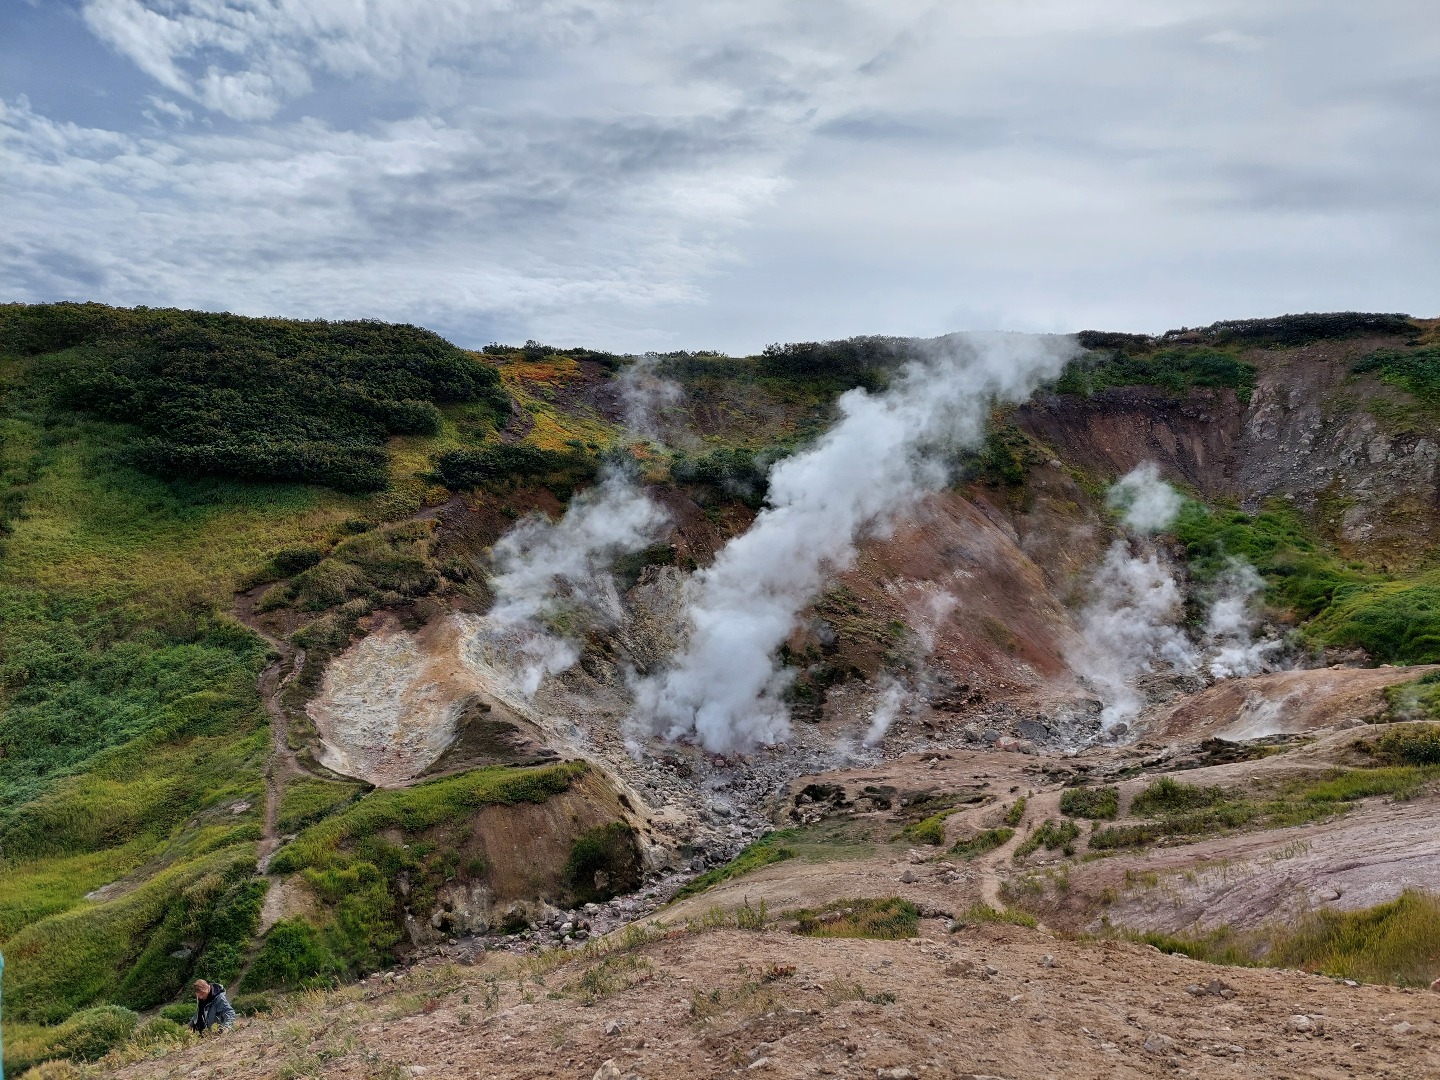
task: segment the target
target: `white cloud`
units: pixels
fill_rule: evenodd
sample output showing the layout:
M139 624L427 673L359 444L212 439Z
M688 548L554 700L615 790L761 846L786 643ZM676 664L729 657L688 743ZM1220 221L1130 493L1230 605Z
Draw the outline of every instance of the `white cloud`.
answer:
M1160 329L1183 322L1335 307L1430 310L1440 289L1440 152L1424 137L1440 101L1440 18L1420 0L1368 3L1212 0L932 4L737 0L679 6L644 0L85 0L84 21L97 37L154 81L126 131L72 124L13 99L3 111L7 222L0 257L14 299L77 297L330 316L365 314L427 322L462 339L539 336L634 349L680 345L753 348L767 341L868 332L937 333L963 327Z

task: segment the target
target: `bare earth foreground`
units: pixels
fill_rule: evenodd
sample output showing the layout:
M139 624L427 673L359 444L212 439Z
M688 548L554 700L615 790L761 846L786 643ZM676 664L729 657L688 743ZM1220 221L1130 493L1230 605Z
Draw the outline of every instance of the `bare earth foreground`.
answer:
M809 938L778 930L677 931L628 950L576 959L518 981L515 961L494 958L473 967L415 968L405 977L305 997L283 1012L164 1058L131 1064L109 1075L131 1078L426 1077L529 1078L780 1076L913 1077L1097 1078L1155 1076L1422 1078L1440 1076L1440 994L1367 985L1353 986L1299 972L1215 967L1129 943L1068 941L1022 927L992 924L948 934L943 919L925 919L920 938L897 941Z

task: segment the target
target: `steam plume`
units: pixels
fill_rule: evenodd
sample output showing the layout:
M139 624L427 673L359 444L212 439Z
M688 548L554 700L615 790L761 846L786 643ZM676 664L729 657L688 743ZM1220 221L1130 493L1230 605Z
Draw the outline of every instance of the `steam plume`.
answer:
M678 404L684 397L684 391L678 383L661 377L655 372L659 357L649 355L636 358L622 370L616 380L625 412L625 426L632 432L654 442L664 442L659 423L659 413L666 407Z
M883 395L853 389L839 398L840 421L810 449L779 462L771 471L769 501L748 532L726 544L711 567L693 577L688 609L689 644L669 670L636 683L635 730L679 738L693 733L705 748L718 751L785 739L789 715L780 696L791 675L777 667L774 656L802 609L830 574L851 564L860 537L884 532L895 515L947 480L940 449L979 442L993 400L1024 398L1042 380L1055 376L1077 349L1072 339L1011 335L956 335L942 340L927 358L906 364Z
M1111 507L1122 511L1122 520L1126 526L1139 533L1154 533L1167 527L1175 520L1184 501L1176 490L1160 478L1158 466L1150 461L1141 464L1116 482L1107 493L1107 502Z
M628 473L618 469L608 471L599 483L575 496L558 522L538 514L524 518L494 546L493 557L498 572L490 582L496 598L487 620L494 636L507 640L523 665L522 689L532 696L544 676L568 669L579 657L579 648L567 635L556 633L551 623L565 610L579 609L613 623L623 615L609 567L618 556L639 551L653 543L667 522L667 515L638 489Z
M1182 496L1160 478L1157 466L1145 462L1116 482L1106 497L1110 505L1122 511L1122 522L1136 535L1113 542L1092 581L1093 599L1080 613L1081 643L1071 652L1070 665L1094 685L1104 704L1100 726L1107 731L1138 714L1145 703L1135 688L1136 677L1165 668L1188 674L1204 668L1216 680L1257 673L1264 668L1267 655L1281 645L1277 640L1253 641L1254 602L1265 582L1247 561L1233 556L1214 586L1203 631L1196 643L1182 629L1185 596L1168 562L1145 535L1170 526L1183 504Z
M1216 584L1216 593L1209 608L1205 632L1205 644L1210 654L1206 666L1213 678L1220 679L1252 675L1264 669L1268 655L1282 645L1277 639L1253 641L1254 609L1256 599L1263 591L1265 583L1254 567L1242 558L1232 557Z

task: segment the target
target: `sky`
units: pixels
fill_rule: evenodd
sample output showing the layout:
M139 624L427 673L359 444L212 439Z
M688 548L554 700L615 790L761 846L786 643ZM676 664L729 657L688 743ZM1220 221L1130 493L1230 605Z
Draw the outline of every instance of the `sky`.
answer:
M1149 331L1300 311L1365 310L1440 316L1440 5L1430 0L949 0L709 0L705 4L615 0L0 0L0 300L87 300L319 318L368 317L425 324L464 346L534 340L631 352L706 349L749 354L770 342L979 329Z

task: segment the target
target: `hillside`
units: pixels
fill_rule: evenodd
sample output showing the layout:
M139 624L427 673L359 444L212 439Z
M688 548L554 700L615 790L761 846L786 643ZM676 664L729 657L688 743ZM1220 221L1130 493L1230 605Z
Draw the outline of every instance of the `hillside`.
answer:
M1440 745L1440 323L1393 315L1286 316L1144 337L865 339L775 346L751 358L692 352L635 358L535 344L467 352L413 326L271 320L94 305L0 306L0 920L7 1075L48 1058L105 1059L105 1074L168 1075L385 1075L443 1063L447 1075L592 1075L606 1056L640 1075L716 1074L766 1058L779 1074L913 1068L1039 1077L1060 1052L1084 1075L1159 1075L1189 1056L1218 1054L1237 1075L1339 1075L1347 1066L1422 1077L1439 996L1403 996L1440 976L1436 822ZM222 980L253 1020L229 1043L189 1049L174 1027L191 978ZM903 918L843 944L812 934L892 896ZM1295 974L1207 967L1207 962L1301 968L1401 991ZM1298 1012L1324 1017L1334 1038L1284 1027ZM1185 993L1216 978L1234 985L1235 1000ZM577 960L514 958L555 944L582 953ZM411 986L354 980L409 965ZM1139 980L1175 1004L1129 1001Z

